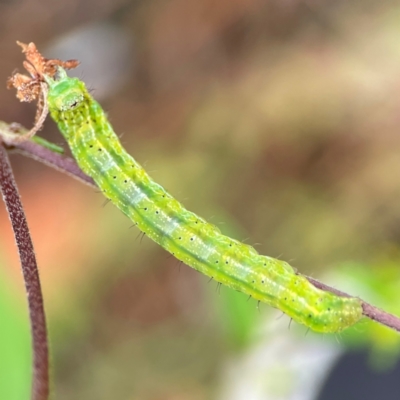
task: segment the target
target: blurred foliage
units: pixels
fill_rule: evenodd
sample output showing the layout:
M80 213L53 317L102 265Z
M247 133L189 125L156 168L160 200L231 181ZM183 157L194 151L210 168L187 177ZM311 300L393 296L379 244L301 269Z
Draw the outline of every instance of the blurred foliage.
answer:
M0 83L17 67L21 70L22 55L14 40L33 41L48 57L73 58L78 54L83 64L77 74L92 86L126 147L151 175L189 208L218 226L227 234L255 245L259 252L284 259L304 273L316 276L338 274L338 286L398 315L400 228L399 134L400 8L397 1L368 2L347 1L175 0L89 0L49 1L20 0L0 3ZM255 302L214 284L173 259L146 238L141 240L129 221L98 194L65 176L17 155L12 159L38 256L49 323L57 398L198 400L215 397L229 358L252 351L263 335L271 343L301 334L284 358L286 364L300 344L320 339L293 326L287 334L288 319ZM349 343L372 348L374 355L380 354L380 365L390 365L398 355L398 337L376 324L361 323L351 331L324 340L327 346ZM4 282L21 301L19 265L6 213L0 208L0 236L2 240ZM35 108L18 103L13 92L3 90L0 97L0 119L31 126ZM63 144L55 126L49 121L42 133L51 142ZM265 333L265 323L277 328L273 336ZM4 351L20 351L20 345L10 343ZM22 331L16 326L11 339L17 340ZM27 386L22 375L20 388Z
M385 257L380 260L370 264L363 264L355 262L348 262L335 269L335 275L340 276L347 281L347 285L352 288L352 291L360 297L366 299L373 304L395 315L400 315L400 304L399 300L400 296L399 263L398 255L393 255L394 259L388 259ZM372 364L381 368L388 368L398 361L400 350L400 338L398 333L386 327L368 320L364 320L353 328L348 330L344 336L345 342L355 347L360 347L365 346L371 349L371 360Z
M11 400L19 400L29 398L30 385L31 379L30 373L31 353L30 346L31 342L28 321L28 315L24 310L18 297L14 294L10 288L10 283L8 277L4 274L4 269L0 269L0 341L0 398ZM0 264L3 265L3 260Z

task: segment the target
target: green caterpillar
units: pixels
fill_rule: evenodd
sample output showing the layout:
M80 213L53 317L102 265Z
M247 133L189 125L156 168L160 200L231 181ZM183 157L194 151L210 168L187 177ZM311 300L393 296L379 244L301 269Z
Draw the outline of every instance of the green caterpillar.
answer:
M363 316L361 300L351 297L343 297L318 289L303 276L296 273L290 265L283 261L260 255L254 248L223 235L218 228L186 209L159 185L152 180L138 163L124 150L100 106L89 94L83 82L67 76L65 69L75 68L78 64L77 60L62 61L57 59L46 59L38 51L34 43L25 44L18 42L26 56L24 66L32 77L16 73L8 79L8 86L17 88L17 97L22 101L39 100L38 114L35 126L23 135L5 139L10 142L30 139L40 128L49 109L52 116L67 141L76 160L82 170L93 179L106 196L136 224L139 229L181 261L219 282L278 308L295 320L318 332L338 332L358 322Z
M360 300L356 298L342 297L321 290L312 285L305 277L296 273L291 266L284 261L261 255L252 247L222 234L218 228L186 209L161 186L152 180L142 167L124 150L101 107L89 94L83 82L76 78L69 78L63 68L59 67L55 77L44 76L49 87L47 99L50 113L69 145L74 157L82 170L93 178L106 197L134 222L140 230L178 259L202 273L231 288L240 291L283 311L296 321L318 332L339 332L362 319L362 309Z

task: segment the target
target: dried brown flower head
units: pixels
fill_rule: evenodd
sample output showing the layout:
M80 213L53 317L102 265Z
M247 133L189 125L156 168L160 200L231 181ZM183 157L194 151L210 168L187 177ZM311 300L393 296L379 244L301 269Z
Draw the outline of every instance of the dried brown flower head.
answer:
M62 61L58 59L48 59L42 56L37 49L34 43L25 44L21 42L17 41L17 44L22 47L22 52L25 53L26 61L23 62L23 66L29 72L30 76L15 72L7 81L7 87L12 88L13 87L17 89L17 96L20 101L29 102L39 98L41 91L41 84L45 82L44 75L53 78L57 71L57 67L60 66L66 69L72 69L77 67L79 63L77 60L72 60Z
M28 72L30 76L14 72L12 76L7 80L7 88L17 88L17 97L20 101L27 102L31 102L37 99L37 107L34 125L30 131L22 135L17 134L8 140L7 144L11 145L28 140L36 134L41 129L48 114L48 107L47 98L48 86L44 76L53 78L57 71L57 67L61 67L65 69L71 69L77 67L79 63L77 60L72 60L62 61L58 59L47 59L40 54L34 43L25 44L17 41L17 43L25 54L26 59L23 63L24 67Z

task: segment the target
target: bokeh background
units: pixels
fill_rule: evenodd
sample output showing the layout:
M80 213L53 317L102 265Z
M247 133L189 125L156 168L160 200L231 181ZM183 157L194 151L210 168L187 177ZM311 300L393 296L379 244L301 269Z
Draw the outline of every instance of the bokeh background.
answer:
M14 41L35 42L45 56L82 60L75 74L86 82L106 110L125 147L167 189L192 210L219 226L226 234L256 246L261 253L285 259L301 271L360 297L393 313L400 314L400 131L400 6L397 1L251 0L70 0L66 1L2 0L0 8L0 120L31 126L36 107L18 102L13 91L6 91L5 80L17 68L22 72L22 55ZM52 357L53 394L55 399L232 400L397 399L400 387L390 379L398 375L399 336L375 324L363 322L339 335L316 335L295 324L275 310L221 287L179 263L146 238L141 239L136 228L97 192L59 173L22 156L11 156L39 261L48 320ZM6 212L0 207L0 399L27 400L30 387L30 340L25 295L17 255ZM49 119L41 134L49 140L63 144L56 127Z

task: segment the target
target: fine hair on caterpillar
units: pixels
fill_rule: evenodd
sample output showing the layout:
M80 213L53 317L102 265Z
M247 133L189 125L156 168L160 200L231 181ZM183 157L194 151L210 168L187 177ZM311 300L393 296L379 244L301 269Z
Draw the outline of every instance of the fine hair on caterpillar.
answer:
M294 320L317 332L339 332L359 321L362 317L361 301L357 298L340 296L317 288L303 276L299 274L285 261L261 255L253 247L224 235L219 228L193 213L189 211L160 185L154 181L136 160L125 151L100 105L90 95L84 83L77 78L69 78L60 62L54 73L43 73L42 77L48 86L47 102L50 114L66 140L79 167L94 180L105 196L127 216L146 235L182 262L201 272L217 282L218 289L222 284L281 310Z

